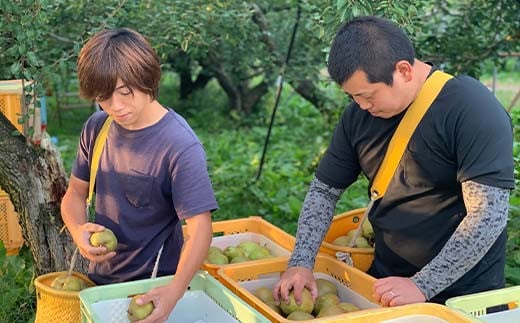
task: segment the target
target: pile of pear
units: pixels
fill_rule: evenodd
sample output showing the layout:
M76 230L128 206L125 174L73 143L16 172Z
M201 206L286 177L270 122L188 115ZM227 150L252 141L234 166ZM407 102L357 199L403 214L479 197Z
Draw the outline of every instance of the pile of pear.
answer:
M355 241L354 248L374 248L374 235L373 228L370 222L366 219L363 224L361 234ZM335 245L347 247L350 243L355 234L356 230L357 229L353 229L349 231L344 235L339 236L331 243Z
M251 241L246 241L234 246L228 246L222 250L215 246L211 246L208 251L208 254L206 258L207 263L218 265L223 265L233 263L239 263L254 260L265 259L274 257L270 249L255 242Z
M279 305L275 301L271 289L267 287L260 287L254 291L254 295L273 310L288 320L300 321L311 320L315 318L319 318L352 312L360 310L360 308L353 304L348 302L343 302L338 295L337 286L331 281L324 279L316 279L318 290L318 297L314 303L309 289L304 288L302 295L302 300L300 305L297 304L292 291L289 294L289 304L281 301Z

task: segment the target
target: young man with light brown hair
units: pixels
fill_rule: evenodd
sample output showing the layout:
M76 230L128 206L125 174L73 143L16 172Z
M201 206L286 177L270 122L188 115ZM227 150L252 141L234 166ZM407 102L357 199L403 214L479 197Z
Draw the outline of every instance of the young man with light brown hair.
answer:
M165 321L204 260L212 238L211 212L218 208L207 170L205 154L202 144L188 124L179 114L161 105L156 99L161 75L159 58L145 38L133 30L122 28L98 32L82 48L78 61L78 75L82 97L96 101L103 110L95 113L87 120L82 130L76 159L73 165L69 186L61 205L63 219L82 255L90 261L88 276L97 284L104 284L150 278L161 247L162 253L158 262L158 276L175 274L175 278L166 286L153 289L141 297L142 304L151 300L156 308L144 322ZM95 220L88 223L85 205L89 190L90 170L95 139L108 116L113 118L99 163L95 185ZM106 253L105 247L92 247L89 242L90 234L110 228L119 240L117 250ZM187 223L187 236L183 238L181 220Z

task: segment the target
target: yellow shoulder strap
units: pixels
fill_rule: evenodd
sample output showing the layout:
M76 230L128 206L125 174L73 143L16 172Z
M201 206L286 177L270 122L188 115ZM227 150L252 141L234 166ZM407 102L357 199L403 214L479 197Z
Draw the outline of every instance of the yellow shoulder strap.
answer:
M86 201L88 207L91 204L93 196L96 177L99 164L100 156L103 150L109 130L111 124L113 120L109 115L105 121L101 129L96 138L94 145L93 154L91 162L90 172L89 189L89 193Z
M373 182L371 189L371 198L375 200L383 197L408 144L409 141L417 126L428 109L442 89L444 85L452 76L441 71L435 71L424 83L417 97L408 109L395 132L389 144L386 154Z

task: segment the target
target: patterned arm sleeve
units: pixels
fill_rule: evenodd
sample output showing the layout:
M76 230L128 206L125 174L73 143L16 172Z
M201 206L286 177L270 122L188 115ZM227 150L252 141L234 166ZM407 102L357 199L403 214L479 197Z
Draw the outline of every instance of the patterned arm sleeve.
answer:
M481 184L472 181L462 182L462 191L467 214L440 252L435 258L411 278L428 300L435 296L456 281L476 265L489 250L506 226L509 203L509 189L505 189Z
M331 223L335 210L336 204L344 190L334 188L322 182L315 177L311 184L303 204L298 223L295 247L288 265L290 267L301 266L312 270L318 250Z

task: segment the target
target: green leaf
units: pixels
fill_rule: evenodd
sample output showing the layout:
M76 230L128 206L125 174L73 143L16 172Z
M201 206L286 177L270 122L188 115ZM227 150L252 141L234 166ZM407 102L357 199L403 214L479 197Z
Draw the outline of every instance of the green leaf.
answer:
M347 5L348 1L346 0L337 0L336 3L336 9L339 10L343 10Z
M15 62L11 65L10 70L11 74L16 77L17 77L20 72L22 68L21 64L19 62Z
M25 56L27 52L27 48L25 44L26 43L20 43L18 46L18 50L20 55L23 56Z
M27 54L27 57L30 64L36 67L40 65L38 60L34 52L33 51L29 51Z
M518 251L513 252L512 257L514 262L519 266L520 266L520 250L516 250Z

